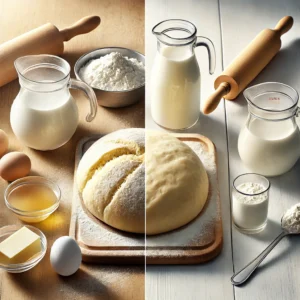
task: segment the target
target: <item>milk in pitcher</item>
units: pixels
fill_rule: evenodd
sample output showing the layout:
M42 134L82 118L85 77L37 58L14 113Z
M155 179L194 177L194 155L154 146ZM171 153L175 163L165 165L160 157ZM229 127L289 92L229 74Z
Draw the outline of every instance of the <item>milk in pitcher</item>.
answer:
M198 120L200 113L200 69L193 49L198 46L205 46L209 52L210 74L214 73L215 65L215 52L213 44L210 40L204 37L198 37L196 27L191 23L187 21L178 19L173 19L164 21L156 25L152 31L157 38L157 52L152 71L151 84L151 111L153 120L159 125L167 129L176 130L185 129L194 125Z
M197 61L195 55L185 48L177 47L178 48L168 47L164 47L155 59L152 76L151 90L152 94L152 101L151 110L154 121L164 127L174 129L181 129L189 127L196 123L199 117L200 105L199 96L200 98L200 73Z

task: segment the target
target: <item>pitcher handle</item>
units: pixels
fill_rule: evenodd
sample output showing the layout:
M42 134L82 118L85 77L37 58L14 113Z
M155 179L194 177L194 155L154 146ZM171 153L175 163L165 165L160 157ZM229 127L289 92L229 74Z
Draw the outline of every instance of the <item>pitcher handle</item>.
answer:
M199 36L197 36L197 40L195 46L195 47L202 46L206 47L208 52L209 64L209 73L212 75L214 73L216 65L216 55L215 48L213 42L209 39L205 37Z
M74 79L70 79L68 86L70 88L77 89L83 91L89 100L90 104L90 111L88 115L86 116L86 120L87 122L91 122L95 117L97 112L97 99L95 94L92 88L85 83L81 81Z

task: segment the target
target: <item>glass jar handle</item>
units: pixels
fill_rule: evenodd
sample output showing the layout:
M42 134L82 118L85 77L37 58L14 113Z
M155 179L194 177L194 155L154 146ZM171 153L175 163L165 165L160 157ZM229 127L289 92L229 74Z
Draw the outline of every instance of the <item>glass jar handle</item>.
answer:
M90 111L88 115L86 116L86 120L87 122L91 122L95 117L97 112L97 99L95 94L92 88L85 83L81 81L74 79L70 79L69 83L68 84L68 88L78 89L84 92L88 99L89 99L90 105Z
M202 46L206 47L208 52L209 64L209 73L212 75L214 73L216 65L216 57L215 48L213 42L209 39L205 37L199 36L197 36L197 40L195 46L195 47Z

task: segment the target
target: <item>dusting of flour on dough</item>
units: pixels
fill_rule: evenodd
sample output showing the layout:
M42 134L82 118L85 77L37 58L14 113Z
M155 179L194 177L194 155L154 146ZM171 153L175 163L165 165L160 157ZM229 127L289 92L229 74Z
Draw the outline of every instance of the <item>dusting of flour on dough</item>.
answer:
M214 153L208 152L204 144L202 143L191 141L185 142L197 155L201 160L207 172L209 180L209 193L208 200L201 213L190 223L176 230L160 235L147 237L146 244L147 242L147 248L157 248L168 247L173 248L180 247L201 246L213 242L215 227L215 222L220 219L221 212L218 203L218 192L217 171Z
M162 247L178 248L181 247L183 251L185 247L204 245L213 242L215 227L215 222L221 218L221 212L218 203L218 192L217 171L214 153L208 152L204 144L197 142L190 141L185 143L199 156L207 172L210 186L208 200L202 212L191 223L176 230L163 234L147 237L147 248L153 250L157 249L158 253ZM143 247L144 243L144 235L135 235L128 233L123 233L108 226L101 226L87 215L82 208L78 200L77 216L78 226L80 236L84 237L84 243L91 246L116 247L123 247L134 246Z

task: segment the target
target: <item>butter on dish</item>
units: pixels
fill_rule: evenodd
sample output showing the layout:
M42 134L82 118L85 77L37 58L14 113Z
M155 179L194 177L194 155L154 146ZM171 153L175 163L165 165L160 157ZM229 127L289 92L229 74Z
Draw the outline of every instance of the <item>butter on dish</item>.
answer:
M40 236L35 233L26 227L25 226L20 229L4 240L0 245L0 264L16 264L23 263L27 261L33 257L41 251L41 241Z

